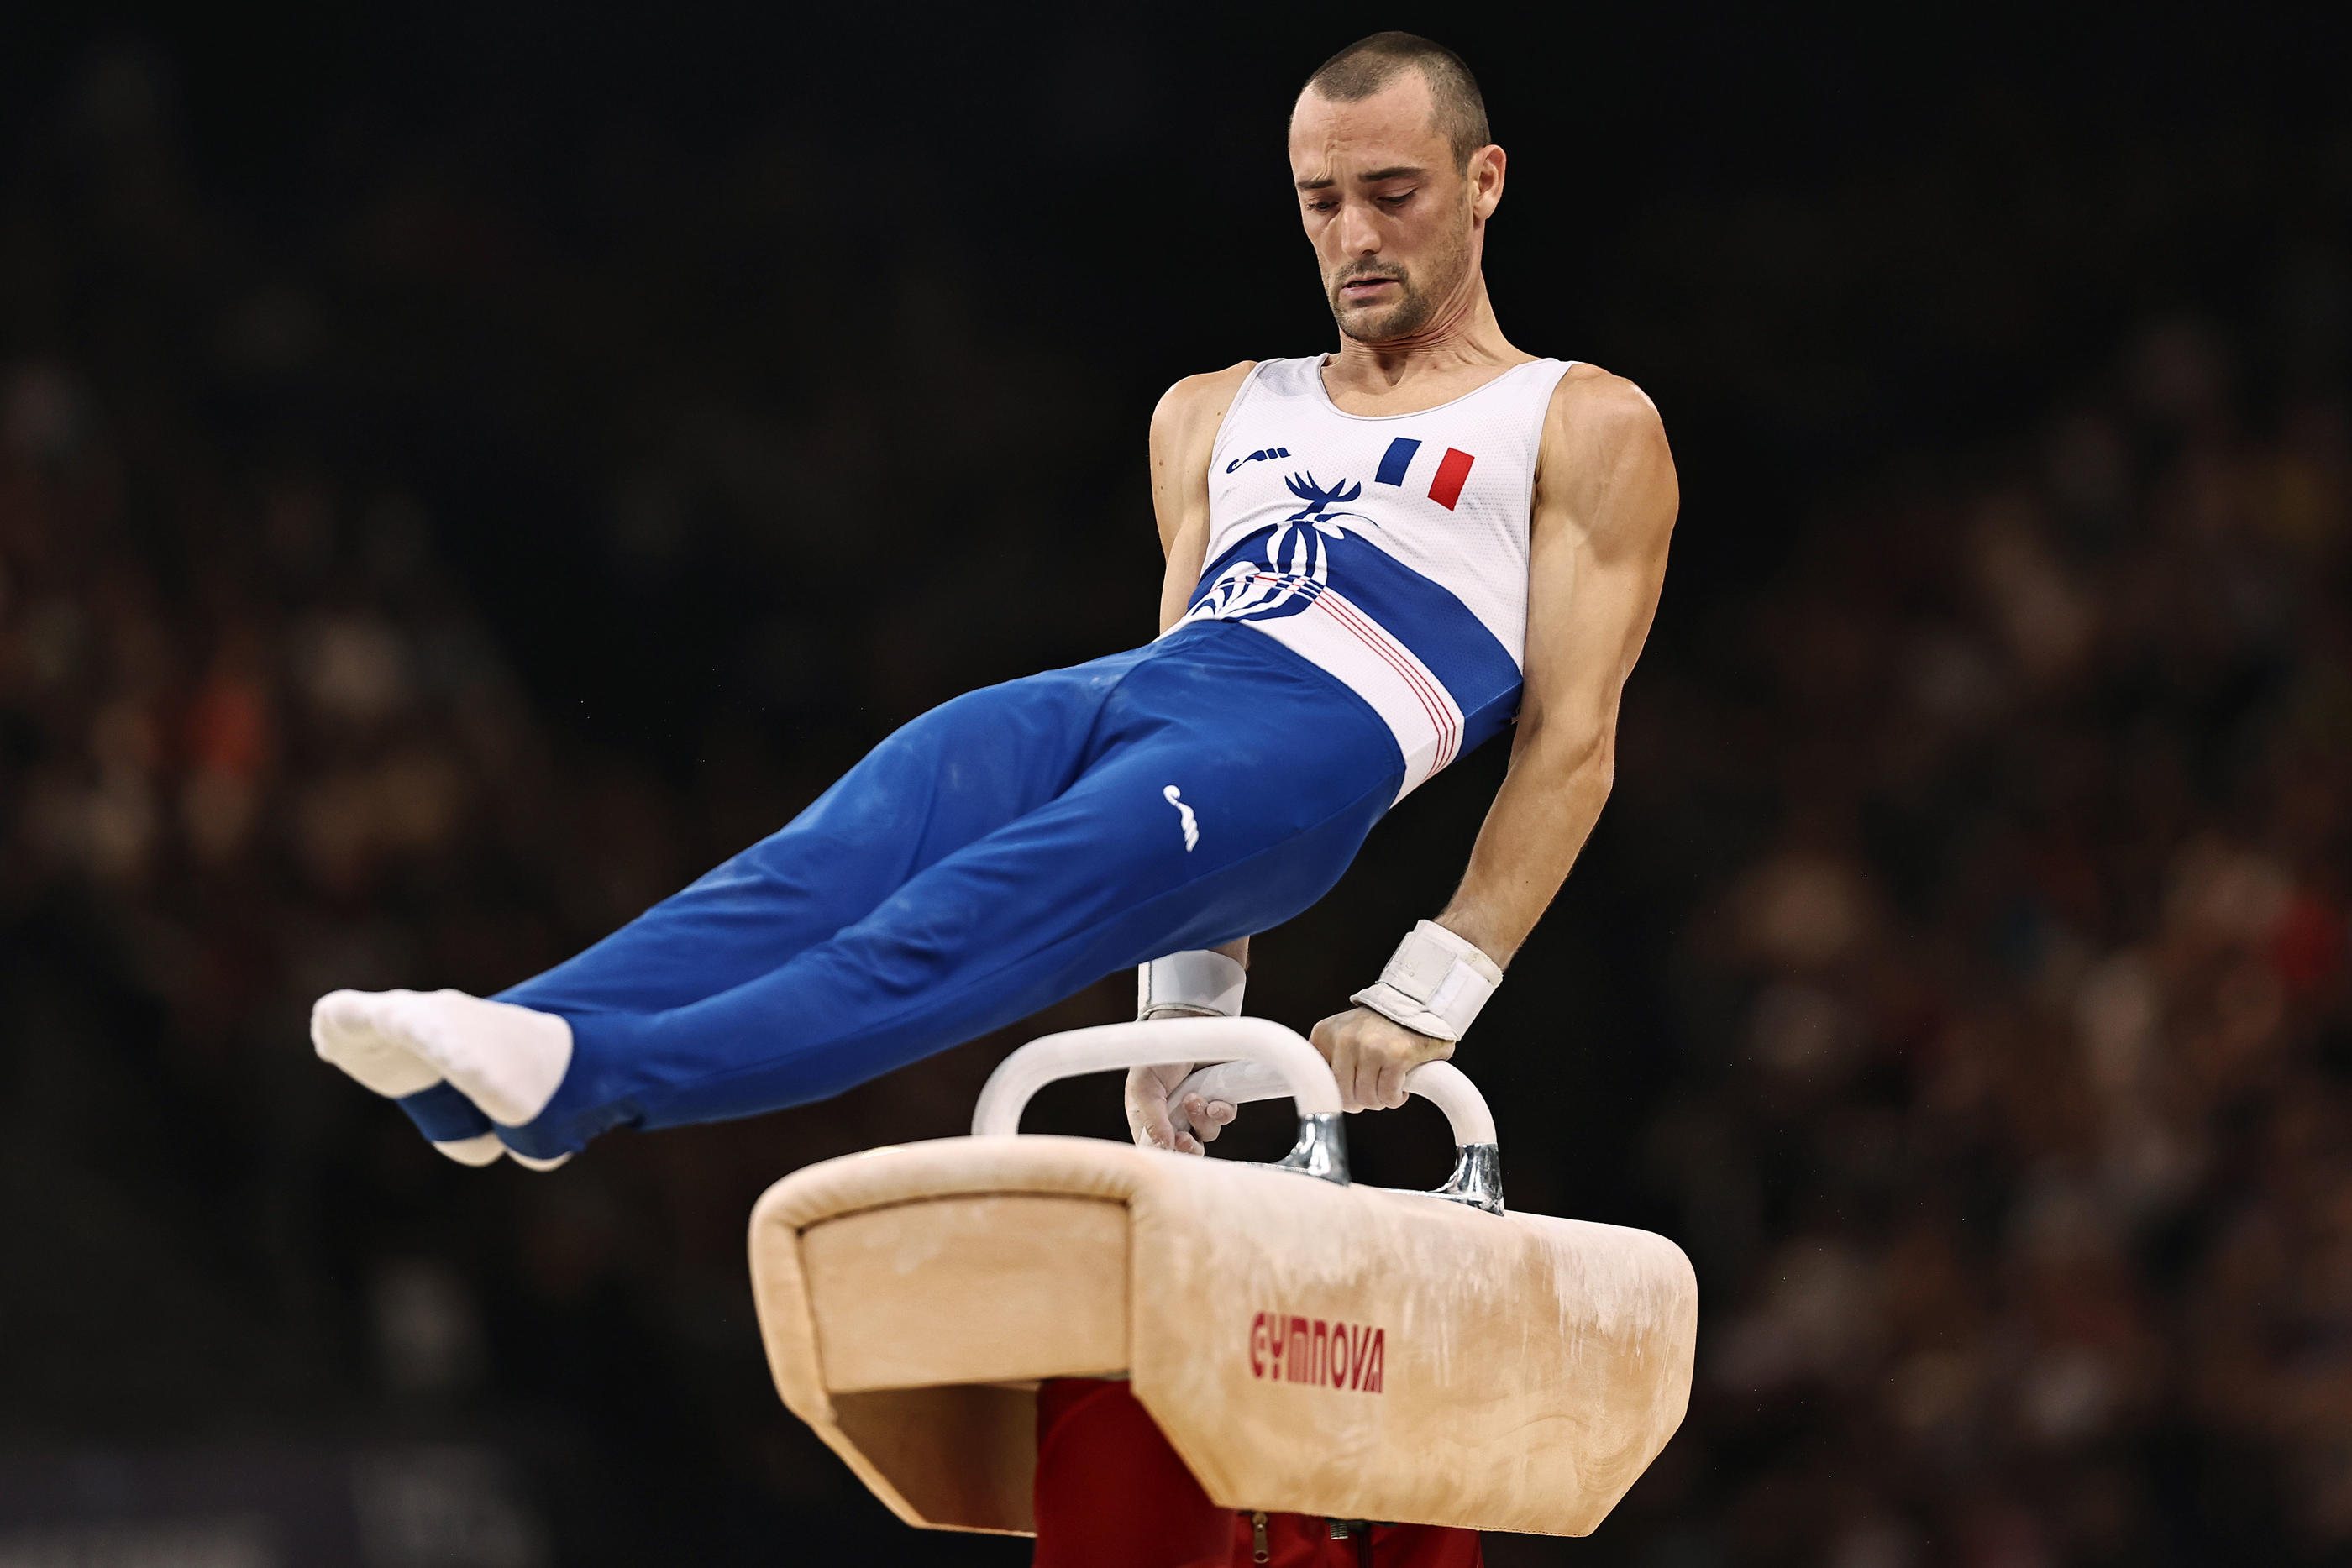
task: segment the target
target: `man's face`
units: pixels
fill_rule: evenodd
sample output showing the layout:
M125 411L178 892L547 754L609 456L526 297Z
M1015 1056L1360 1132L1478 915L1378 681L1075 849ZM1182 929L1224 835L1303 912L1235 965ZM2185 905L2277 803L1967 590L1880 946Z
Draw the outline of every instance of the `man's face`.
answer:
M1502 185L1502 150L1488 146L1474 155L1465 172L1433 122L1429 84L1418 71L1407 70L1373 96L1355 102L1334 102L1308 90L1294 108L1288 150L1306 233L1315 246L1328 302L1343 334L1375 345L1412 337L1465 296L1478 265L1484 219L1493 212Z

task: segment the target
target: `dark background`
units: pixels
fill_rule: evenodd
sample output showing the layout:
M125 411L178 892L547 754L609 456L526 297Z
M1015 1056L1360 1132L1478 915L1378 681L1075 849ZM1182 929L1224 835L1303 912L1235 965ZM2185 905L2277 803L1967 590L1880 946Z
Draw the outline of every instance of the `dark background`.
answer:
M1125 981L831 1103L730 1126L610 1138L557 1176L458 1169L308 1051L307 1003L334 985L499 988L566 954L787 818L890 727L956 692L1146 638L1159 580L1141 449L1151 401L1178 374L1332 341L1286 186L1280 128L1297 79L1373 26L1418 27L1468 56L1513 160L1489 278L1514 341L1634 376L1663 409L1685 490L1664 607L1625 703L1617 794L1579 869L1460 1058L1497 1106L1517 1205L1661 1229L1692 1254L1706 1302L1691 1416L1664 1458L1591 1540L1489 1539L1492 1563L1906 1568L2352 1561L2352 1030L2345 983L2351 745L2352 108L2332 26L2246 9L2072 11L1034 11L430 5L46 9L0 21L0 1563L471 1565L1026 1561L1021 1543L904 1531L777 1405L758 1354L740 1239L756 1193L812 1159L961 1128L987 1068L1028 1033L1121 1016ZM1501 768L1500 747L1464 761L1381 828L1339 894L1259 944L1251 1009L1302 1027L1335 1007L1449 891ZM1353 1130L1372 1180L1433 1181L1443 1127L1422 1107ZM1052 1091L1032 1124L1116 1134L1108 1081Z

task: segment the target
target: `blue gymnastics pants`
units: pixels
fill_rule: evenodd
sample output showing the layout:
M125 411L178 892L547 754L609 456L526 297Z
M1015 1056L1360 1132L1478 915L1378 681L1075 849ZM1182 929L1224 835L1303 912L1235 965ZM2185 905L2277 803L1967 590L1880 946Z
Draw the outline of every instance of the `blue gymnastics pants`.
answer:
M566 1077L544 1112L526 1127L497 1129L510 1148L551 1158L616 1125L654 1128L752 1114L821 1099L1023 1018L1109 974L1173 951L1216 945L1273 926L1306 909L1335 883L1400 788L1403 762L1392 737L1370 706L1321 669L1246 625L1205 622L1139 649L966 694L912 721L877 747L792 822L573 958L500 994L499 998L565 1017L575 1048ZM483 1114L446 1083L402 1102L427 1136L446 1142L491 1130Z

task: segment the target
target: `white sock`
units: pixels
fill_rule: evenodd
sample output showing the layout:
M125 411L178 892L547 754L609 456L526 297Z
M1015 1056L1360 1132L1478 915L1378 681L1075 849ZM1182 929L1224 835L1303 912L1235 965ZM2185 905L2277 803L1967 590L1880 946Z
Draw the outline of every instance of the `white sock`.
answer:
M560 1087L570 1062L573 1044L569 1023L559 1016L446 989L429 993L402 990L372 993L346 990L331 993L314 1006L312 1033L317 1053L378 1093L398 1098L446 1080L499 1124L520 1127L537 1116Z
M401 1040L378 1030L373 1002L378 994L338 989L314 1002L310 1030L317 1056L343 1071L365 1087L384 1097L397 1099L425 1090L443 1081L441 1070L411 1052Z
M453 1160L470 1166L482 1167L495 1163L507 1152L503 1144L494 1132L466 1139L433 1143L433 1147Z

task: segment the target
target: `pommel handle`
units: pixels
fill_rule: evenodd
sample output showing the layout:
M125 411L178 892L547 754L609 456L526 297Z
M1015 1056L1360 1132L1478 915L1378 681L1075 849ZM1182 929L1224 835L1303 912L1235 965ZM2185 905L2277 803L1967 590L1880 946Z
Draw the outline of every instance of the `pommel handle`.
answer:
M1403 1081L1407 1092L1428 1100L1446 1114L1456 1145L1491 1145L1498 1142L1494 1120L1483 1095L1466 1075L1450 1062L1432 1061L1412 1070ZM1180 1130L1192 1130L1181 1110L1181 1100L1192 1094L1237 1105L1277 1097L1286 1092L1281 1082L1251 1061L1231 1061L1202 1068L1188 1076L1170 1095L1171 1120Z
M1344 1185L1348 1180L1340 1094L1328 1065L1304 1037L1269 1019L1243 1017L1183 1019L1105 1025L1043 1037L1018 1049L1002 1061L984 1085L975 1107L971 1132L976 1137L1016 1134L1022 1112L1036 1092L1049 1082L1088 1072L1171 1063L1244 1061L1262 1071L1270 1088L1259 1098L1292 1097L1301 1124L1298 1144L1281 1164Z

